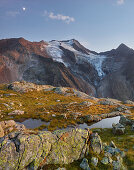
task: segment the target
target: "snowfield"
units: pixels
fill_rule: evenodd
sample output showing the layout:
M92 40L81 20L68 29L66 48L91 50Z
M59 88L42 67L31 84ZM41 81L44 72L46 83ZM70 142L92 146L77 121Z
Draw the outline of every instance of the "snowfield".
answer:
M70 66L71 65L63 60L64 53L60 48L60 46L68 50L73 52L75 56L76 60L76 63L79 64L84 63L82 62L87 62L93 65L97 72L99 77L102 78L105 74L102 69L102 65L104 60L105 60L106 56L102 55L97 55L90 53L88 55L84 53L78 51L74 49L72 45L73 45L73 40L68 40L70 41L61 41L63 42L57 41L52 41L48 43L48 46L46 46L46 49L49 56L52 57L53 60L59 62L63 63L66 67Z

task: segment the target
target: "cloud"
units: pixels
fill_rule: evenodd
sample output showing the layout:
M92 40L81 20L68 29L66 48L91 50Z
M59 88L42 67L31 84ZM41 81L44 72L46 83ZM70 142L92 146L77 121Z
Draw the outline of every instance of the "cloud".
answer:
M7 10L6 15L11 17L15 17L20 14L18 11L8 11Z
M47 16L49 18L53 20L60 20L68 24L71 22L74 22L75 20L73 17L67 16L60 14L56 14L56 16L53 12L49 12L45 11L43 16Z
M117 4L120 5L124 4L124 1L126 0L117 0Z

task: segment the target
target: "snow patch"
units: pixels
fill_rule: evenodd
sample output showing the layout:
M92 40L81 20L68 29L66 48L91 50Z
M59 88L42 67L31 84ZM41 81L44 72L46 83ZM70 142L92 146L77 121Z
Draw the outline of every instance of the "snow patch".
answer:
M65 41L61 41L64 43L68 45L72 46L74 42L73 39L71 40Z
M70 44L63 42L61 42L61 46L64 48L73 52L77 52Z
M53 60L64 64L67 68L68 64L64 62L62 57L63 55L63 51L59 48L60 44L61 43L57 41L54 41L50 42L46 48L47 53L51 56Z

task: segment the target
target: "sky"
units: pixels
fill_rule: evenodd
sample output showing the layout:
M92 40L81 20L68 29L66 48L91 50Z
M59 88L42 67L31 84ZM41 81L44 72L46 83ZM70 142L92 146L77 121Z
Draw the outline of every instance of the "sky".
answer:
M110 50L119 46L119 44L123 43L132 48L134 48L134 0L0 0L0 39L9 38L19 37L23 37L30 41L39 41L62 40L75 39L77 40L86 47L97 52L100 52Z

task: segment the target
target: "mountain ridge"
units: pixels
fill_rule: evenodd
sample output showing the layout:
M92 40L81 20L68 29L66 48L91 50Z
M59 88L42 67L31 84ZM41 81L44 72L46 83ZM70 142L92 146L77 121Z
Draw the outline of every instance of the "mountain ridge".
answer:
M133 68L134 58L134 50L128 47L124 43L120 44L117 48L110 51L103 52L99 53L92 51L86 48L75 39L60 41L54 40L47 42L43 40L39 42L31 42L21 37L17 38L6 39L0 40L0 83L9 83L15 81L19 81L23 80L39 84L48 84L56 86L63 86L72 87L89 94L93 96L117 98L117 99L124 100L129 99L134 100ZM131 65L131 67L128 66Z

